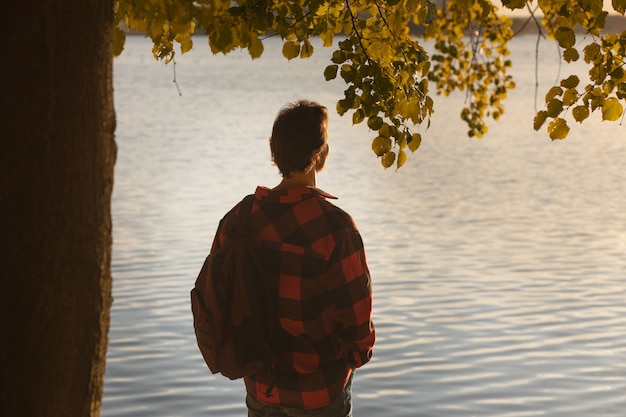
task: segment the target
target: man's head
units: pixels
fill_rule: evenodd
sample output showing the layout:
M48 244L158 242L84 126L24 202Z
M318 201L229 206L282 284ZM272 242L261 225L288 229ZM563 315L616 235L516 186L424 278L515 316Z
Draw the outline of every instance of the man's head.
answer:
M282 108L275 119L270 140L270 147L273 161L279 169L283 177L289 178L293 172L307 172L314 168L317 172L323 168L328 152L327 135L328 113L326 107L311 101L301 100L290 104Z

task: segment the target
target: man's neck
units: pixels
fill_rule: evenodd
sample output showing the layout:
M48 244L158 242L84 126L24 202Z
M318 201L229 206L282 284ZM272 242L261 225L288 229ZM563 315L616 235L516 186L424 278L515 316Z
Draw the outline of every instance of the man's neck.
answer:
M316 173L314 169L309 170L311 171L305 172L293 172L289 178L283 177L282 181L275 187L272 189L277 191L282 190L288 189L297 186L307 186L316 187Z

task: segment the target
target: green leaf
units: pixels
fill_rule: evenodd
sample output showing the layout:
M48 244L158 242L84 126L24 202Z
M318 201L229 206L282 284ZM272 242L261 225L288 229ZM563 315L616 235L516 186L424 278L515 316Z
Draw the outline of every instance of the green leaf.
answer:
M612 5L614 9L614 10L623 15L626 11L626 0L612 0Z
M557 118L549 123L548 127L548 131L549 135L552 140L562 139L566 138L569 132L569 128L566 121L561 118Z
M328 81L336 78L338 69L338 65L330 65L325 68L324 73L325 80Z
M619 119L622 114L624 110L622 105L617 98L611 97L604 102L602 106L602 120L615 121Z
M584 105L580 105L573 108L572 113L575 120L580 123L588 117L590 113L588 108Z
M300 45L298 41L286 41L288 42L284 42L283 46L282 51L283 56L289 60L290 60L299 56L300 52Z
M561 47L565 49L573 47L575 45L576 39L574 31L572 29L564 27L559 27L555 33L555 37Z

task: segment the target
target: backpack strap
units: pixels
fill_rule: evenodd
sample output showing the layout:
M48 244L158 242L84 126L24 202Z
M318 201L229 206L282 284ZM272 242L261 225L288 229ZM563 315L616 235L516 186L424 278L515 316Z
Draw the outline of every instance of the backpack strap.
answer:
M275 331L275 325L270 324L268 328L269 334L268 340L269 354L265 359L263 372L268 373L272 375L272 381L268 384L268 388L264 394L267 398L272 397L272 392L276 382L276 378L272 371L272 361L276 355L274 335ZM249 234L248 227L248 222L255 196L253 193L244 197L239 206L237 222L240 229L252 240L254 238ZM267 281L266 284L261 286L262 288L258 295L266 299L266 307L269 308L269 315L272 321L274 317L273 304L269 288ZM259 272L258 278L266 280L266 276L262 271L262 266L257 254L253 258L256 263L256 268Z
M247 233L248 227L248 220L251 210L253 202L255 199L255 194L249 194L242 200L239 206L238 213L238 217L237 219L239 224Z

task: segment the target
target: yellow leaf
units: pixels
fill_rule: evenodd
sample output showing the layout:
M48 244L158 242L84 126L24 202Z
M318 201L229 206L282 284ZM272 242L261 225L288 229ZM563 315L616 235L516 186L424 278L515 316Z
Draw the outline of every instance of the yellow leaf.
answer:
M173 33L175 34L179 34L193 32L192 27L186 23L175 22L173 23L172 23L170 28Z
M418 133L416 133L411 136L411 140L408 143L408 147L411 152L415 152L419 147L421 143L421 135Z
M559 44L563 48L569 48L573 47L576 41L575 33L572 29L564 27L559 27L555 33L555 37Z
M256 33L252 33L251 36L250 43L248 47L248 50L251 57L253 59L259 58L262 54L264 49L262 42L258 37Z
M561 118L557 118L550 122L548 126L548 131L549 135L552 140L562 139L566 138L569 132L569 128L566 121Z
M602 120L614 121L619 119L622 114L624 110L622 105L617 98L611 97L604 102L602 106Z
M183 54L190 51L192 49L193 45L193 43L190 37L185 37L181 42L180 40L181 52Z
M129 29L133 29L145 34L149 34L148 33L147 19L142 18L138 18L136 19L128 15L127 19L126 23L127 23Z
M561 86L565 88L573 88L577 86L579 84L580 80L578 76L574 75L570 75L567 79L562 80L560 83Z
M159 39L163 33L165 24L164 21L155 19L150 28L150 38L153 40Z
M589 116L589 110L586 106L582 105L573 108L572 113L575 120L580 123L584 120Z
M570 62L577 61L579 58L579 54L576 48L567 48L563 53L563 58L566 62Z
M314 50L313 46L309 40L309 38L305 39L301 48L300 54L300 58L304 59L309 57L313 55Z
M552 117L556 117L557 116L562 112L563 108L563 104L561 100L555 99L553 99L548 102L548 108L547 110L548 116Z
M535 131L539 130L541 127L545 122L547 118L547 112L545 111L539 111L536 115L534 119L534 122L533 127Z
M113 52L114 56L119 56L122 52L124 50L124 46L126 37L126 33L118 28L116 26L114 29L113 48Z
M407 140L405 135L398 135L401 137L397 138L396 139L396 143L400 149L401 150L405 149L407 145Z
M345 99L338 100L338 101L336 105L336 109L339 115L342 115L346 113L347 111L351 106L347 104Z
M224 53L232 48L234 41L233 33L230 26L225 25L217 26L212 34L214 36L209 36L209 44L213 53L216 54L220 52Z
M391 139L378 136L372 142L372 149L377 156L382 156L386 153L390 151L392 144Z
M524 7L526 7L526 2L523 0L503 0L502 3L504 6L512 10L515 9L520 9Z
M557 86L553 86L548 92L545 97L545 101L548 102L552 99L557 96L559 96L563 93L563 89L561 87Z
M323 42L323 47L328 47L332 46L334 37L334 35L332 31L328 30L321 33L320 36Z
M363 110L359 108L353 113L352 120L353 125L355 125L361 123L364 119L364 114Z
M400 150L398 154L397 164L396 165L397 169L401 168L406 162L407 160L407 154L403 151L405 150Z
M338 69L338 65L330 65L325 68L324 73L325 80L328 81L336 78Z
M383 125L383 120L381 117L377 116L372 116L368 118L367 124L369 128L376 131L380 129Z
M574 88L569 88L564 92L563 97L563 105L564 105L568 107L572 105L578 100L579 96L577 90Z
M395 162L395 158L396 156L394 152L390 151L388 151L382 156L381 160L381 164L382 164L384 168L389 168Z
M595 62L601 54L601 47L596 43L592 43L584 47L584 61L587 63Z
M300 53L300 45L298 41L288 41L283 44L282 52L283 56L289 60L290 60L297 57Z

